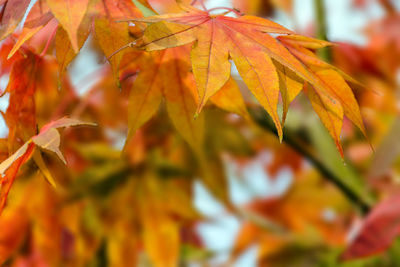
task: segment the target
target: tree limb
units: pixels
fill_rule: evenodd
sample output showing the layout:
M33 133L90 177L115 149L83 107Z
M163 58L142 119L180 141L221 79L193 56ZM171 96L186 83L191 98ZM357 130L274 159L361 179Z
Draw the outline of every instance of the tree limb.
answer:
M289 129L285 128L285 134L282 140L293 149L306 158L320 173L324 178L335 185L343 194L350 202L357 206L362 213L365 214L371 209L370 204L355 192L347 185L343 182L341 178L336 176L315 154L309 147L304 139L299 136L302 136L293 131ZM277 136L278 134L274 124L265 111L261 108L250 107L249 112L254 121L262 128L269 131Z

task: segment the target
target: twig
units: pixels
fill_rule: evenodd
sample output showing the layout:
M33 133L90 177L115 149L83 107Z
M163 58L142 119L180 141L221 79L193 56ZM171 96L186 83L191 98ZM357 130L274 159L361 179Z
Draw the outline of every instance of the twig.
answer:
M324 164L308 147L304 141L299 136L299 135L293 132L289 129L285 129L285 134L282 140L293 149L303 156L309 160L316 169L320 172L323 177L335 185L343 194L350 202L359 207L360 211L364 214L368 213L370 209L370 204L359 196L359 195L350 188L326 166ZM274 124L265 111L260 108L249 108L250 114L255 122L261 127L276 135L278 135L277 131Z

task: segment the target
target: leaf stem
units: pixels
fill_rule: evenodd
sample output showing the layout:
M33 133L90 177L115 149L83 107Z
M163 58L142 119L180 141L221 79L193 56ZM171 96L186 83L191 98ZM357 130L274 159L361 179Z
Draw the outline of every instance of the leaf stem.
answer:
M44 57L46 54L48 49L56 34L58 27L57 25L55 28L48 39L44 48L40 55L40 57Z
M217 7L207 10L207 12L211 12L217 10L222 10L220 9L226 10L235 14L238 16L243 16L243 14L241 12L236 9L234 9L226 7Z
M303 156L308 159L313 166L319 171L323 178L334 184L343 194L350 202L357 206L362 214L367 214L370 209L370 204L355 192L347 185L343 182L341 178L336 176L336 174L331 171L310 149L305 141L299 137L300 135L294 132L289 129L285 129L285 134L282 140L293 149ZM249 107L249 112L254 121L261 127L266 130L267 130L275 135L279 135L278 134L274 124L265 111L260 108Z

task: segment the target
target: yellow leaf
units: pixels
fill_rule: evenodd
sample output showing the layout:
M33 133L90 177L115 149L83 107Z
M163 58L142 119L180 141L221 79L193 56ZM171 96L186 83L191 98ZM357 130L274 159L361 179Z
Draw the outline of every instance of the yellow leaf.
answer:
M124 45L129 42L129 38L128 23L118 23L114 22L110 19L105 18L95 19L95 24L96 38L98 43L104 54L108 59L110 63L116 79L119 81L118 70L119 64L125 51L121 51L113 55L114 52Z
M333 96L340 101L341 105L343 106L344 114L347 117L361 130L365 137L367 137L366 131L360 111L359 106L351 88L350 87L339 73L332 69L328 69L317 72L318 77L327 85L326 87L328 90L329 94Z
M343 114L343 109L341 105L336 99L330 98L324 94L319 92L315 89L308 85L307 90L307 94L316 113L317 113L325 127L327 128L330 134L334 140L336 145L342 157L343 157L343 150L340 141L340 136L342 128Z
M38 32L49 22L53 19L53 17L48 7L44 1L40 0L35 3L29 13L24 24L22 31L18 38L18 39L8 56L8 59L12 57L17 50L28 40L34 35Z
M199 93L200 101L197 111L198 114L206 103L208 99L216 93L228 80L230 76L231 66L230 62L228 60L230 56L226 47L221 47L221 44L227 43L228 39L222 28L218 27L215 21L211 21L210 25L198 27L198 40L195 44L192 50L191 55L194 76L196 81L197 87Z
M164 204L160 195L162 189L160 186L160 182L157 178L150 174L145 176L145 184L139 199L140 205L140 217L143 229L142 233L145 250L154 266L159 267L172 267L178 265L180 242L179 229L178 224L168 215L166 210L163 207Z
M242 78L259 102L271 116L274 122L281 140L283 135L281 123L277 111L280 90L283 98L284 109L282 121L285 121L289 104L299 92L303 83L308 82L322 99L314 98L314 106L318 102L327 104L326 99L333 98L337 99L346 116L356 124L365 135L365 131L358 105L351 90L336 68L322 61L310 50L330 45L330 43L298 35L280 25L268 20L252 16L242 16L238 18L229 17L224 14L216 15L194 8L190 8L184 13L153 16L135 21L151 24L145 29L142 41L137 43L138 47L148 50L157 49L157 50L175 47L195 41L191 54L192 67L200 99L198 106L197 113L201 111L207 100L221 89L230 76L230 66L228 53L233 60ZM331 125L330 130L331 134L336 133L337 129ZM271 35L278 34L278 38ZM327 126L327 120L323 120Z
M173 47L187 44L195 41L195 37L191 31L188 30L192 28L189 26L168 22L160 22L151 25L147 27L146 33L143 37L142 41L141 46L145 47L146 51L162 50L168 47ZM160 32L164 36L172 36L169 38L160 38Z
M226 84L213 96L210 99L216 106L220 108L229 112L235 113L239 115L248 120L250 120L250 116L248 112L239 87L234 79L230 78Z
M6 1L2 1L1 21L0 30L0 40L2 40L11 34L15 29L23 18L28 7L31 1L29 0L10 0Z
M296 97L301 91L303 88L304 83L302 79L300 79L297 75L287 68L278 63L275 64L277 69L279 77L280 90L283 104L282 126L285 122L286 118L290 104Z
M208 99L220 90L228 80L230 76L230 68L229 55L232 57L242 77L252 92L272 117L278 130L280 138L282 138L282 131L277 110L279 95L279 80L274 66L265 48L248 36L247 32L292 34L292 32L271 21L251 16L245 16L237 19L224 16L213 16L203 11L191 8L188 13L160 15L138 20L142 22L152 23L146 30L143 37L143 42L138 45L147 50L169 48L182 45L196 40L191 53L192 67L196 82L200 100L198 104L197 114L202 110ZM300 62L296 65L301 67Z
M232 31L228 34L231 40L232 46L230 54L241 76L249 89L272 118L278 131L279 139L282 140L283 134L279 117L277 111L277 107L279 99L279 78L275 67L272 61L261 47L258 46L245 36L237 32Z
M79 51L78 34L79 27L86 13L87 8L90 0L47 0L47 3L51 11L56 18L68 34L69 38L70 38L73 49L76 53Z
M288 42L292 43L296 45L299 45L306 48L313 49L318 49L333 45L332 43L322 40L320 40L304 36L298 35L285 35L287 36L283 36L280 38L284 38L286 42Z
M55 39L56 58L59 65L59 77L62 78L68 66L76 56L78 54L74 50L72 46L67 32L62 27L58 27ZM80 50L85 42L89 34L89 28L85 28L78 32L78 46Z
M56 183L51 173L47 167L43 159L39 150L35 150L33 157L34 160L36 164L39 168L43 175L47 180L53 187L56 187Z
M196 111L197 104L189 88L194 85L194 84L189 71L189 62L185 61L185 50L181 48L176 48L165 51L163 61L164 62L161 67L162 79L164 86L163 92L165 97L168 114L177 130L185 140L196 152L200 152L202 149L204 134L204 118L201 114L195 120L194 115Z
M145 59L146 63L146 67L140 72L131 89L129 101L129 125L128 123L129 130L127 140L128 143L136 131L138 129L154 115L158 109L162 99L162 81L160 75L160 67L162 63L162 59L164 52L154 52Z

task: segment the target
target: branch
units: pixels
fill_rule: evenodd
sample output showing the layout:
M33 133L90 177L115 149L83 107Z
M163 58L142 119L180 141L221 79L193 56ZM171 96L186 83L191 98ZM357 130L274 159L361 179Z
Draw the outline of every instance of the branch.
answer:
M343 194L349 201L358 207L360 211L364 214L368 213L371 207L369 203L363 199L355 192L349 187L334 173L321 161L309 147L304 139L301 135L289 129L285 128L285 134L282 140L293 149L306 158L310 161L315 168L319 171L323 178L334 184ZM249 108L249 112L254 121L261 127L277 136L278 134L274 124L265 111L261 108Z
M325 0L314 0L315 11L315 15L317 30L317 38L323 40L327 41L328 40L327 35L327 30L326 11L324 1ZM323 48L318 51L318 56L319 54L320 58L328 62L331 62L332 57L331 53L331 49L330 47L327 47Z

